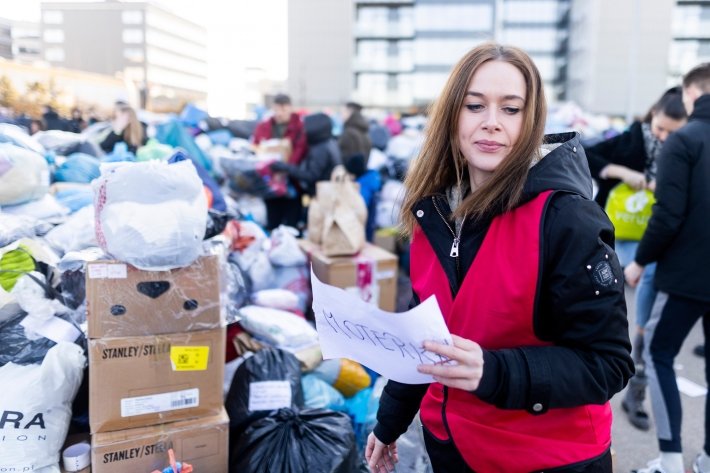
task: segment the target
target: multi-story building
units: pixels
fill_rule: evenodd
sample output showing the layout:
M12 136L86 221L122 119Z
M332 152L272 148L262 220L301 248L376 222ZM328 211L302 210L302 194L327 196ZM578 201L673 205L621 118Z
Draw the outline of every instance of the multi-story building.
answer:
M345 0L299 0L290 4L288 10L288 81L287 88L295 104L322 107L336 106L350 100L353 87L352 60L354 47L352 39L353 23L353 13L352 2Z
M567 98L576 102L584 109L591 112L622 116L629 120L644 114L666 88L667 79L669 46L671 42L671 20L676 0L655 0L649 3L638 0L619 1L615 0L573 0L571 14L569 55L567 77Z
M206 99L207 89L207 37L206 28L150 2L108 2L72 2L62 3L46 2L41 5L42 48L45 60L52 65L110 75L121 74L123 78L141 90L143 105L154 110L176 108L186 101L202 101Z
M12 26L12 54L13 60L27 64L31 64L43 60L42 49L41 29L39 22L21 21L13 21Z
M672 15L672 40L668 56L669 64L668 85L676 85L680 82L682 75L697 64L710 61L710 0L678 0Z
M538 68L546 87L547 98L551 101L564 100L566 95L570 10L571 4L570 0L502 0L500 19L497 37L503 44L510 44L523 48L528 52Z
M0 58L12 59L12 36L11 32L12 28L12 23L8 20L0 17Z

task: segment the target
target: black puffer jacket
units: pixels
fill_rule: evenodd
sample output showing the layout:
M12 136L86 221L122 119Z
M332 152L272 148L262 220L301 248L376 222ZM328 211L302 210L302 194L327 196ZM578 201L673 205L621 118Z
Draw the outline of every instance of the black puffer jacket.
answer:
M540 280L533 318L534 332L539 339L550 342L550 346L484 350L484 371L479 387L473 395L502 409L524 409L534 415L543 414L549 409L604 403L623 388L634 371L628 332L622 270L614 251L614 229L603 210L592 200L592 182L583 150L574 132L546 136L546 143L560 144L530 170L524 190L523 204L547 189L555 191L543 214ZM477 221L466 220L459 247L459 264L462 270L457 272L457 260L449 256L452 240L451 233L435 206L447 217L451 211L444 194L421 200L412 210L424 216L417 220L438 257L455 295L481 246L493 216ZM390 443L405 431L418 409L428 385L409 385L389 381L382 394L375 435L385 443ZM613 277L601 280L589 272L588 266L595 267L604 264ZM412 306L420 303L414 295Z
M289 176L298 181L306 194L314 196L317 181L329 180L334 167L342 163L341 154L332 134L332 121L330 117L322 112L304 117L304 124L308 146L307 154L298 166L287 164L282 165Z
M658 288L667 293L704 301L710 301L710 207L710 93L700 97L694 104L694 109L687 124L669 137L662 150L657 172L656 201L651 218L638 248L635 260L642 265L658 261L655 279Z
M351 116L345 121L343 131L339 140L339 145L344 162L346 162L352 156L358 154L362 155L367 162L372 145L369 135L369 125L360 112L353 112Z

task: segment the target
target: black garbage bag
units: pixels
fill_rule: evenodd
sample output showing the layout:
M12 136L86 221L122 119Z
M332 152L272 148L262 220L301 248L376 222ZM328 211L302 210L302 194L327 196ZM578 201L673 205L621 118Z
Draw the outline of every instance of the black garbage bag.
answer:
M230 473L269 473L273 472L288 473L350 473L360 471L357 450L351 421L347 414L324 409L307 409L299 412L291 409L280 409L274 415L258 420L249 426L230 453Z
M275 410L250 410L250 396L258 390L252 390L253 384L265 381L283 381L289 383L291 395L291 408L304 408L304 399L301 384L301 370L300 363L296 357L290 353L276 348L267 348L257 352L238 367L233 379L224 405L230 417L230 436L236 440L251 422L269 415ZM256 398L251 401L258 401Z
M208 209L208 216L206 226L206 230L204 238L206 240L222 233L230 220L234 220L235 216L227 212L224 212L213 209Z

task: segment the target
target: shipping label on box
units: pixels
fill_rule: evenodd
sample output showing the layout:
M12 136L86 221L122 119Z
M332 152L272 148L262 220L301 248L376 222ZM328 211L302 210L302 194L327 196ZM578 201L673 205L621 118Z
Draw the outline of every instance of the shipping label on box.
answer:
M306 240L299 240L299 245L304 252L310 256L312 267L315 274L324 283L341 288L359 295L365 300L376 304L380 309L392 312L396 310L397 277L398 263L397 256L369 243L356 255L344 257L333 257L325 256L315 244Z
M95 339L89 341L90 423L92 433L118 430L174 421L218 413L223 405L222 392L224 367L225 329L221 328L216 330L154 336Z
M173 449L177 460L192 465L194 472L226 473L228 469L228 443L229 421L226 413L223 409L218 415L154 426L96 434L92 435L92 473L116 473L135 472L148 473L155 470L163 471L169 464L168 450Z
M223 325L223 316L220 304L219 261L217 256L208 256L200 258L188 267L165 271L144 271L124 263L101 261L87 263L86 280L88 334L91 338L138 336L214 329Z

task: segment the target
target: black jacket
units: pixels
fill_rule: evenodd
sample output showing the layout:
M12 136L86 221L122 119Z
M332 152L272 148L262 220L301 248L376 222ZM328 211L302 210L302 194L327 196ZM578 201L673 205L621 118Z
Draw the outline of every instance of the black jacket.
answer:
M656 190L655 194L657 201L653 208L653 213L636 254L636 260L641 266L658 260L655 279L657 287L664 292L710 302L710 93L702 96L695 102L694 111L686 125L671 135L664 144L658 166Z
M125 135L128 129L125 129L121 134L117 134L112 129L99 145L104 152L109 153L113 152L116 143L122 142L126 142L127 148L128 151L134 154L137 152L138 147L127 143ZM147 125L141 121L141 125L143 130L143 135L141 143L141 146L146 144L148 139L147 136Z
M290 177L298 181L300 185L308 195L314 196L317 181L329 180L334 167L342 163L340 151L332 135L332 120L326 115L321 112L305 117L304 124L308 146L307 154L298 166L288 164L282 165Z
M563 143L531 169L525 186L523 203L546 190L556 190L543 215L541 271L533 321L536 337L551 342L552 346L485 350L483 377L474 395L503 409L525 409L533 414L542 414L549 409L604 403L623 388L634 371L630 351L622 269L613 250L614 240L613 227L601 208L591 200L592 184L583 150L574 132L547 136L547 143ZM424 210L425 217L418 219L447 275L454 295L481 245L491 221L466 222L459 248L461 272L457 273L456 262L449 254L452 240L450 232L434 207L433 199L427 198L416 204L413 211ZM409 385L389 381L382 394L375 435L382 441L389 444L405 431L419 407L428 385ZM599 282L587 267L593 267L606 260L613 274L613 280ZM444 215L451 212L446 197L435 196L436 204ZM534 403L542 404L543 410L533 410ZM412 305L419 303L415 295Z
M603 168L610 164L621 165L639 172L644 172L647 160L647 156L642 129L640 122L634 122L627 131L617 136L599 143L586 149L586 153L592 177L596 180L599 188L594 200L604 208L611 189L622 181L616 179L602 179L599 175Z
M369 135L369 125L364 117L358 112L353 112L349 118L345 121L343 131L339 139L339 145L341 152L344 161L356 154L360 154L364 157L366 162L369 157L372 145Z

